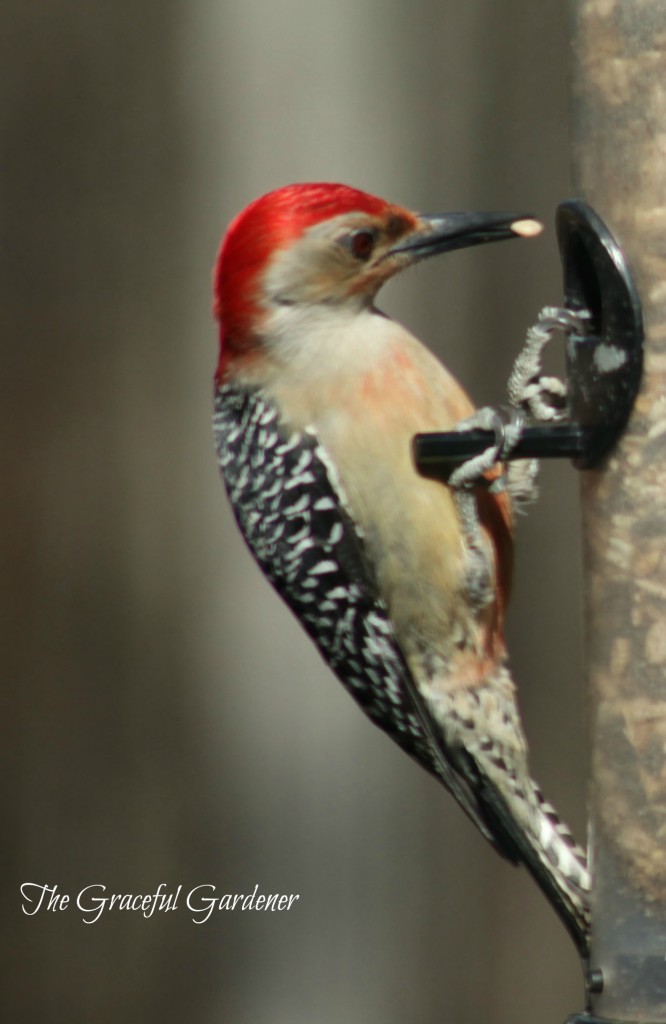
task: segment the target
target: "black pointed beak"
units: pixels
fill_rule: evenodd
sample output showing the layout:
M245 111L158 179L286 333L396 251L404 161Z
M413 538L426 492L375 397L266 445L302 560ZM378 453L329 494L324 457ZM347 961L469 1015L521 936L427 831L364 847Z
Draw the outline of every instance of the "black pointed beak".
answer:
M419 225L392 247L387 256L405 254L412 262L434 255L480 244L518 237L533 237L541 232L542 224L530 216L500 213L470 213L465 212L436 215L419 215Z

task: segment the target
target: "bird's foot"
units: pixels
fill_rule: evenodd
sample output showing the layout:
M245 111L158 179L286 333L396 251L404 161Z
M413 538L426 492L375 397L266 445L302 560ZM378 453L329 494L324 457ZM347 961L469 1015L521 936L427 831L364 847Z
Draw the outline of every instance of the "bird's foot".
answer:
M544 349L556 331L583 333L587 314L557 307L545 307L540 313L536 323L528 329L524 346L515 361L508 383L508 397L512 406L525 412L532 419L544 423L561 421L567 414L567 389L565 383L557 377L543 375L542 364Z
M457 491L467 490L480 483L487 473L507 458L519 440L523 429L523 417L519 409L509 409L507 418L506 411L491 406L480 408L471 416L455 425L454 430L458 432L478 429L494 433L494 442L479 454L467 460L452 472L448 481L450 487ZM493 487L495 482L490 482L488 486Z

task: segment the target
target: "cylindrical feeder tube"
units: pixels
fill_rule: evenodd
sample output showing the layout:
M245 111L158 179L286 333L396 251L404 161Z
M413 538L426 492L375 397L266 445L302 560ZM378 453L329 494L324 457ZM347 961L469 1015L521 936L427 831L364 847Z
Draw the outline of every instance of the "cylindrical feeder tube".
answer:
M595 208L624 249L642 300L646 332L644 379L628 428L614 452L598 470L582 472L586 637L591 707L592 763L590 842L593 877L592 914L592 967L603 971L603 991L593 996L591 1010L596 1017L624 1021L666 1021L666 4L661 0L573 0L573 76L572 99L574 192Z

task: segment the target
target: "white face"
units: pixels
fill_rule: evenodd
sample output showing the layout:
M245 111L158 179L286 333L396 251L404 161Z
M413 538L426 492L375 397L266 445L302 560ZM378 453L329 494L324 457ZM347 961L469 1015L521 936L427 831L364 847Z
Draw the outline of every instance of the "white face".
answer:
M409 261L403 257L391 255L390 250L399 238L415 226L404 217L397 215L385 220L362 213L351 213L332 218L309 228L287 248L276 253L265 273L262 284L264 306L270 308L277 306L351 303L356 306L370 304L381 284Z

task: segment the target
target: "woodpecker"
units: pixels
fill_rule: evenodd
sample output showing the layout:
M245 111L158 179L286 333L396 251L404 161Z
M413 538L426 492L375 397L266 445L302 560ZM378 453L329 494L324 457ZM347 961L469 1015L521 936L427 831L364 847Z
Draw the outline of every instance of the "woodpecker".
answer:
M254 201L232 221L223 240L214 274L214 310L220 326L220 354L215 378L214 431L220 468L238 525L259 566L309 634L325 660L370 719L447 788L488 841L512 863L524 863L551 902L584 957L588 939L588 879L584 855L529 775L526 746L505 646L504 623L511 582L513 515L510 492L499 485L500 466L453 487L417 474L410 445L416 432L449 430L475 414L474 406L460 384L422 343L374 305L379 288L396 273L428 257L467 246L538 233L540 225L530 218L499 214L450 213L424 216L343 184L314 183L282 187Z

